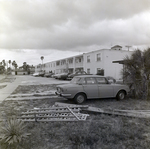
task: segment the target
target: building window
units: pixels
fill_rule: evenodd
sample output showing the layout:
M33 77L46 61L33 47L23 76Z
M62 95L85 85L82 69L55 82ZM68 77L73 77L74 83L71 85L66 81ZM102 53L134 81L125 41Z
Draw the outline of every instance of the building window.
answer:
M90 69L88 67L87 72L87 74L90 74Z
M81 63L81 58L79 58L79 63Z
M100 84L107 84L107 82L105 78L99 77L100 78L96 78L96 79L99 85Z
M69 59L69 64L72 64L73 63L73 59Z
M97 55L97 61L101 61L101 53L100 53L98 54Z
M56 66L59 66L60 65L60 61L57 61L56 64Z
M87 61L89 64L90 60L90 56L87 56Z
M62 62L61 60L61 65L63 65L67 62L63 60Z
M89 84L96 84L96 82L95 78L91 77L92 78L84 78L86 79L86 83Z
M74 61L77 63L81 63L82 59L81 61L81 58L78 58Z
M98 68L97 69L97 75L101 75L104 76L104 69Z

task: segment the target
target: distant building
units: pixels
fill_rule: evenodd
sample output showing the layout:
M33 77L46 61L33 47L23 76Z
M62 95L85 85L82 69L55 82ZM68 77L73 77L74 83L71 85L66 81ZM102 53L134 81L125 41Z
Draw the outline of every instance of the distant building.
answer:
M67 72L72 73L76 71L80 71L84 70L85 71L89 74L103 74L106 76L111 76L115 78L115 79L119 79L122 78L121 71L123 69L123 65L121 65L118 63L113 63L113 61L122 60L127 56L129 56L133 53L130 51L122 50L122 47L118 45L117 45L108 49L103 49L86 53L81 54L76 56L70 57L63 59L46 63L42 64L44 65L38 64L40 65L35 66L35 72L38 72L42 70L46 72L52 71L52 72L56 74L64 72Z

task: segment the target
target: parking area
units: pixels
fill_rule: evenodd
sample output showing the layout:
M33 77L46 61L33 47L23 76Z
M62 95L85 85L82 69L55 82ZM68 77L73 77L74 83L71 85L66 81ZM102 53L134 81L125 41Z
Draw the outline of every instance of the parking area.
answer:
M64 83L68 83L71 81L65 80L60 80L53 78L39 77L34 77L29 75L25 75L21 76L17 75L19 76L15 76L15 77L20 79L21 80L20 85L33 85L48 84L59 84Z
M48 85L52 85L53 83L53 85L69 83L71 81L57 80L53 78L39 77L35 77L28 75L10 75L8 76L1 76L0 79L1 77L0 88L1 86L0 93L0 102L1 102L11 95L19 86L28 86L29 91L32 91L33 86ZM44 91L44 86L43 89ZM22 91L24 90L23 88ZM12 79L13 77L13 81Z

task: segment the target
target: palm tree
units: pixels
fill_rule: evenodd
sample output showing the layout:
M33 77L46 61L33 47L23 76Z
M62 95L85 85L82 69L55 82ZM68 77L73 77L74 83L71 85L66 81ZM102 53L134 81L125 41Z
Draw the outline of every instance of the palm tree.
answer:
M5 60L2 60L3 65L5 68L6 64Z
M6 64L5 60L1 60L3 61L1 63L4 68L3 69L3 73L5 73L5 68Z
M15 71L16 70L18 66L16 62L14 66L15 67Z
M27 68L27 62L23 62L23 68L26 72Z
M147 99L148 95L148 86L149 82L150 68L150 58L149 60L150 54L150 48L149 48L143 52L139 50L137 50L132 54L131 58L127 57L124 59L125 69L123 73L123 77L126 78L124 79L130 81L132 88L134 88L134 93L135 97L141 98L143 99Z
M11 67L11 60L9 60L8 62L9 64L10 69Z
M12 67L13 65L15 72L18 66L15 60L12 62Z
M12 63L12 65L15 69L15 62L16 64L15 59Z
M41 70L43 66L43 62L44 56L41 56L42 64Z

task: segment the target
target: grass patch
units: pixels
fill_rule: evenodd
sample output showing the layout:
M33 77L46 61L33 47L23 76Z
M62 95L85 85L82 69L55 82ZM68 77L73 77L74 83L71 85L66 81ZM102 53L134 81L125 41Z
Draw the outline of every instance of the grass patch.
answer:
M101 114L90 114L87 120L88 121L80 122L25 122L26 126L25 132L30 132L30 136L26 140L26 145L22 148L27 149L87 149L146 149L150 148L150 119L134 118L128 117L116 116ZM15 116L19 117L21 112L36 107L46 108L51 106L54 104L54 100L52 103L51 99L46 99L42 100L38 99L40 100L35 100L31 102L30 100L22 101L5 101L0 104L0 109L1 111L0 116L4 119L8 119ZM86 104L104 109L140 109L144 110L145 109L149 109L150 105L149 101L134 100L130 99L122 101L117 101L113 99L106 100L105 98L101 100L89 100L84 104ZM34 92L38 90L40 91L44 90L45 91L56 87L52 85L47 85L45 86L20 86L14 93L19 93L23 92L28 93ZM59 101L56 98L55 101Z

